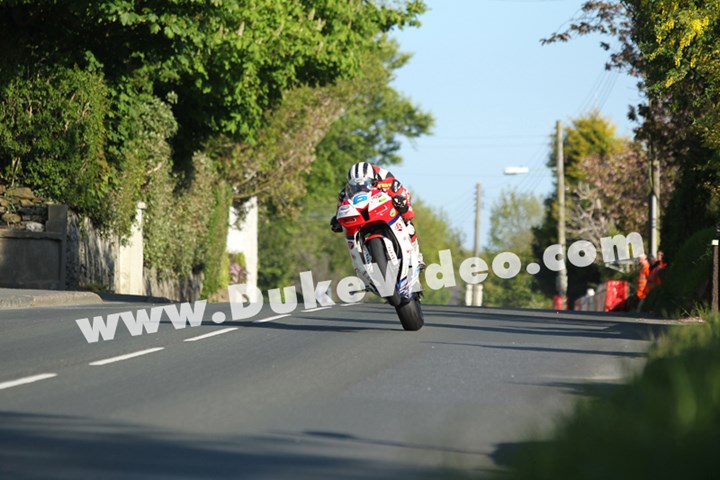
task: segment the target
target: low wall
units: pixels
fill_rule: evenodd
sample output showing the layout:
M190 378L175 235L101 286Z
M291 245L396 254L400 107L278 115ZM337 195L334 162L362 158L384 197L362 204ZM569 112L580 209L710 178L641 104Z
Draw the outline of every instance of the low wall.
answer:
M155 270L143 267L143 250L142 223L144 204L139 204L131 234L125 242L121 242L116 236L107 236L98 231L88 219L82 219L73 213L69 214L67 240L67 288L103 290L123 294L143 295L167 298L174 301L194 301L200 298L204 276L200 273L177 279L162 279Z
M176 279L161 278L156 271L144 267L143 217L144 204L138 204L135 221L128 239L121 241L117 236L103 234L87 219L68 211L67 206L46 204L27 187L10 188L0 184L0 287L7 288L90 290L168 298L175 301L194 301L200 298L204 280L202 272ZM256 198L243 206L243 222L238 222L239 212L231 208L229 221L232 225L227 240L228 252L235 254L242 253L245 261L244 269L247 277L242 280L254 286L257 282L257 249L258 213Z
M66 243L67 207L63 205L47 205L47 221L40 231L31 231L26 229L6 228L0 229L0 287L7 288L52 289L64 289L66 282Z

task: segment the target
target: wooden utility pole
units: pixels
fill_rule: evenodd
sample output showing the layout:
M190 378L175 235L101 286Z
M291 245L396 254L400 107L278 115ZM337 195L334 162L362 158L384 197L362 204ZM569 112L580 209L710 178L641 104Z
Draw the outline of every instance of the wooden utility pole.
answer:
M474 250L474 257L479 257L480 239L481 202L482 189L479 181L476 186L476 204ZM472 284L471 305L476 306L482 306L482 296L483 284Z
M477 182L476 189L476 201L475 224L475 228L474 245L473 256L478 258L479 254L480 228L480 222L481 200L481 184Z
M720 242L717 238L712 241L712 247L713 257L712 261L713 265L712 270L712 282L711 305L711 313L718 313L718 307L719 299L718 301L719 279L719 264L720 260L718 251ZM720 225L716 228L720 234Z
M649 212L649 248L650 254L656 259L659 246L659 209L660 179L659 162L654 153L652 145L648 146L648 152L650 156L650 179Z
M556 161L558 221L558 240L563 256L563 261L565 261L566 242L565 227L565 202L564 167L563 138L563 131L561 121L557 121L556 126ZM563 267L558 273L557 286L558 294L562 300L562 308L567 309L567 271L564 264Z

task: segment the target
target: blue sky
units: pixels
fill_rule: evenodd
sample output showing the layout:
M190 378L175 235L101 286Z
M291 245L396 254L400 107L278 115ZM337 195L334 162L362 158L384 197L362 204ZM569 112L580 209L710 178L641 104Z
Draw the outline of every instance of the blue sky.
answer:
M487 243L490 208L500 197L503 190L510 187L544 196L552 189L551 172L544 166L549 153L548 136L553 133L556 119L568 124L572 118L596 108L617 125L619 134L631 136L633 125L627 118L628 105L640 102L635 80L624 74L604 71L608 53L601 49L599 36L576 39L566 43L541 46L539 40L562 28L578 13L583 2L578 0L425 0L431 10L421 17L422 26L394 33L403 51L414 54L410 63L398 72L393 86L436 117L435 134L402 146L403 165L390 169L417 196L436 207L442 207L453 225L464 234L466 247L472 248L474 227L475 184L482 183L481 244ZM530 174L506 177L501 171L508 166L528 166Z

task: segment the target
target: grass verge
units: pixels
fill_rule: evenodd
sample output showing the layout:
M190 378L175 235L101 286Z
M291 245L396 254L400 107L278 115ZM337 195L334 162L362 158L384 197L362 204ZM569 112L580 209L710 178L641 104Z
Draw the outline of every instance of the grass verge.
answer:
M705 315L705 323L672 327L649 351L649 360L642 372L628 384L619 387L605 396L582 399L570 415L560 421L549 439L524 443L515 448L509 459L509 468L497 477L505 479L634 479L717 478L717 457L720 446L720 316Z

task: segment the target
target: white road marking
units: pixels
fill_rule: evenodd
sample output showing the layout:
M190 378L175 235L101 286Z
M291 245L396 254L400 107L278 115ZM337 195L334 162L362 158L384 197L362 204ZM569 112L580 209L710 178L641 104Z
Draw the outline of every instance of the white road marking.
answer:
M252 323L264 323L272 321L290 316L290 314L284 314L280 315L275 316L262 319L256 320Z
M348 303L340 304L341 307L349 307L353 306L360 305L363 303L361 302L356 302L354 303Z
M39 381L55 377L58 375L55 373L45 373L22 378L16 380L8 381L0 383L0 390L14 387Z
M89 363L89 365L94 366L100 366L121 361L129 359L151 353L159 351L164 350L164 347L156 347L127 354L109 358Z
M317 307L315 308L302 310L302 312L306 313L310 313L328 309L333 308L329 306L325 306L323 307Z
M200 340L227 333L234 331L238 329L238 327L231 327L221 330L215 331L195 337L184 339L185 342L191 342Z

